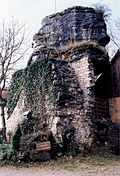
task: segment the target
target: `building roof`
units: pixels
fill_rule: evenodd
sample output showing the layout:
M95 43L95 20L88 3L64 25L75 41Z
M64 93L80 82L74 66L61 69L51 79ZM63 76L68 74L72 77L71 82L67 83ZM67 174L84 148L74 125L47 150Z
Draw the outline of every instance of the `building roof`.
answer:
M120 55L120 49L118 49L111 61L111 65L112 64L117 60Z
M8 87L5 87L3 91L2 92L2 97L3 99L7 99L7 93Z

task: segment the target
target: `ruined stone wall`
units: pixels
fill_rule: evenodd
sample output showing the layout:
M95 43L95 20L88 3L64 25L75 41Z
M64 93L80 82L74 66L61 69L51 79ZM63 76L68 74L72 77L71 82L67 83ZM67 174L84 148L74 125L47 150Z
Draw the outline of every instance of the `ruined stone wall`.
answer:
M31 115L20 123L21 133L21 145L22 151L29 151L33 143L37 141L42 141L41 135L46 134L49 136L51 132L56 143L61 147L71 143L75 145L76 143L79 147L83 144L85 146L91 147L94 142L95 130L94 117L95 93L94 89L95 85L96 77L103 72L102 68L109 62L104 47L108 43L109 39L106 33L106 26L102 17L97 14L92 8L74 7L55 15L47 17L43 20L43 26L34 37L33 46L34 50L29 60L27 68L20 73L22 81L18 92L17 90L12 94L8 104L15 99L14 95L19 97L17 105L12 109L12 113L8 122L11 123L16 116L21 117L12 123L15 128L19 122L20 122L25 111L29 111ZM24 96L22 95L21 90L24 90ZM15 132L11 128L11 133ZM45 140L49 140L47 136ZM10 107L9 110L11 112Z
M95 129L91 128L92 124L92 121L91 121L94 115L93 116L94 100L94 94L92 90L91 91L91 86L94 81L94 70L92 66L92 63L89 62L89 55L88 57L84 57L79 60L75 61L71 63L71 67L74 68L75 72L79 82L79 84L83 91L84 101L83 105L84 115L83 119L83 124L87 124L85 126L85 130L84 135L87 140L88 136L94 134L90 131ZM76 134L77 137L80 135ZM77 127L80 128L80 126ZM91 140L93 140L92 137Z
M6 132L7 138L10 142L12 136L15 132L18 126L22 122L23 118L23 113L26 111L25 106L25 101L24 92L22 92L20 96L19 101L18 101L13 113L11 115L9 119L6 118ZM7 113L6 112L6 117L8 117Z
M67 129L73 127L75 128L75 132L76 134L74 138L74 142L88 143L88 145L91 144L91 140L90 142L89 139L85 138L87 131L87 126L90 126L87 124L83 123L84 119L84 104L83 106L84 100L84 94L82 89L79 83L78 78L76 75L75 71L67 61L65 65L63 65L63 62L61 66L61 62L56 61L55 67L57 71L56 73L60 80L61 79L62 79L62 83L64 87L64 92L60 90L57 97L58 99L58 106L56 107L56 111L54 108L54 114L52 117L50 114L50 118L48 121L49 126L52 131L58 142L63 142L63 140L62 138ZM89 132L88 134L88 138L90 138ZM70 131L67 132L70 133Z
M51 68L52 78L52 86L56 88L57 86L57 90L54 99L55 99L52 103L50 99L50 94L52 95L53 87L50 92L50 93L46 93L44 102L45 114L45 119L41 116L40 111L42 110L40 107L37 99L41 99L39 95L36 91L36 97L34 98L34 102L25 104L26 98L25 93L24 96L21 94L22 99L20 98L10 118L7 123L7 133L14 133L15 129L20 122L23 118L24 111L28 110L32 112L32 116L35 117L36 121L38 127L30 133L35 133L35 131L39 131L38 128L41 130L40 125L46 123L47 125L48 132L52 131L55 138L58 143L63 143L63 137L65 133L69 133L70 129L66 132L68 128L74 128L75 130L74 138L74 142L79 143L83 143L89 145L91 145L93 141L93 129L91 119L93 115L93 111L94 101L90 87L92 80L89 61L88 56L85 58L80 58L71 62L67 61L64 61L56 59L48 59L52 63ZM75 53L73 52L70 57L75 56ZM83 69L86 69L86 73L85 71L83 75ZM34 106L34 111L32 110ZM10 125L12 127L10 130ZM79 55L76 56L79 57ZM15 120L12 119L15 118ZM25 92L25 87L24 90Z

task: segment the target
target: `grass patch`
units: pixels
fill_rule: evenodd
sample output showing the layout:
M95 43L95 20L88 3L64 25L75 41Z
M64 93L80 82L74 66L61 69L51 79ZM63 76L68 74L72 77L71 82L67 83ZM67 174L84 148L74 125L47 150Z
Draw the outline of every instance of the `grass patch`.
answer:
M16 162L4 160L5 161L0 161L0 166L5 167L8 165L8 166L12 166L18 168L23 168L23 167L27 168L31 167L48 168L52 169L57 168L62 169L70 171L72 171L76 170L76 169L81 167L83 164L88 165L98 166L102 167L103 166L119 164L120 162L120 156L113 155L108 153L101 153L97 154L97 153L95 154L89 154L85 156L80 155L73 157L75 156L65 156L55 159L57 160L52 160L44 162L31 162L27 163L23 162Z
M105 164L103 163L98 163L95 165L100 166L105 166Z
M65 168L64 169L68 171L73 171L77 168L79 167L76 165L67 165L63 167Z

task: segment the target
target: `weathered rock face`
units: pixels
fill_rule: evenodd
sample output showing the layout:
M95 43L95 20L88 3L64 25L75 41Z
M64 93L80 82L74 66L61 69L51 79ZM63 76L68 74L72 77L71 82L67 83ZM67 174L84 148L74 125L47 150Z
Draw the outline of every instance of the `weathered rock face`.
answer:
M54 140L60 148L63 148L70 144L77 147L86 146L91 147L94 143L95 129L94 116L95 94L96 77L101 74L105 77L104 67L108 67L109 64L107 55L103 46L104 46L108 43L109 39L106 33L106 27L103 18L100 18L92 8L74 7L57 14L47 17L43 21L43 26L39 32L34 37L34 50L29 60L28 67L20 72L18 75L17 81L14 81L11 87L13 91L12 92L8 102L8 109L12 118L15 114L16 109L12 106L18 105L20 101L22 92L24 95L23 99L25 103L18 107L22 117L24 113L23 111L28 111L32 113L31 117L22 121L20 125L21 131L21 150L29 153L31 150L35 150L36 142L40 142L50 140L50 134L52 134ZM15 91L13 90L15 84ZM7 132L9 133L10 128Z
M90 86L94 80L92 80L91 72L89 69L89 59L87 55L80 60L71 61L71 63L64 61L56 59L44 59L33 64L29 67L28 71L24 72L23 76L25 80L22 86L24 91L24 98L23 96L24 105L19 106L19 112L23 113L23 109L32 112L32 120L25 121L25 119L22 123L21 130L22 136L21 141L23 148L25 145L25 152L28 144L29 147L29 140L33 142L36 137L36 133L42 134L44 130L44 132L50 134L51 131L57 143L63 145L63 138L67 137L69 142L73 141L76 143L87 144L85 145L91 146L93 139L94 134L93 133L93 129L91 119L93 113L94 99L93 94L90 89ZM41 73L40 77L38 77L39 71L43 66L43 70ZM16 108L11 115L12 119L15 115ZM83 69L89 70L83 74ZM10 128L6 130L9 134L11 129ZM18 99L18 104L22 100ZM36 81L34 80L36 76ZM44 62L44 65L41 63Z
M107 57L102 49L95 48L91 45L82 47L80 46L70 48L61 52L58 59L56 55L52 54L49 59L45 58L45 59L38 58L35 62L25 69L22 74L23 74L22 79L23 80L22 88L18 88L22 91L23 89L24 95L22 100L24 103L19 108L18 112L21 112L21 116L25 115L23 111L29 111L33 114L31 118L23 121L20 126L22 135L21 140L21 150L29 153L30 151L35 149L36 142L43 140L41 136L46 136L45 140L49 140L49 135L52 133L56 143L63 148L70 143L80 146L82 145L90 147L94 143L95 127L93 123L94 115L94 109L95 97L94 93L95 79L95 72L94 63L96 59L95 51L97 51L97 55L100 59L107 63ZM12 112L10 119L14 117L15 119L15 114L16 108ZM63 54L66 58L66 60L62 60ZM10 128L6 130L9 134L11 129ZM20 104L20 97L17 104ZM15 97L13 97L13 101L15 102ZM99 64L99 59L97 61ZM14 94L16 95L16 91ZM10 104L12 101L10 100Z
M33 39L34 43L34 48L39 47L45 46L48 47L61 47L66 45L70 42L72 42L77 41L77 42L93 40L91 41L97 41L100 45L104 46L110 41L109 37L106 32L106 25L101 15L93 9L91 8L87 8L79 6L76 7L70 8L60 13L46 17L42 22L42 27L37 34L35 34Z

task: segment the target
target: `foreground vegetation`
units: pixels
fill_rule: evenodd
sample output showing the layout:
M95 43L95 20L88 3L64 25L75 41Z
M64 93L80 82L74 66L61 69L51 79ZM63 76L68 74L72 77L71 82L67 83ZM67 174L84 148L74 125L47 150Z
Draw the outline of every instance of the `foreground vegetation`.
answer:
M83 155L81 155L79 154L75 156L70 154L65 155L59 158L53 159L49 161L43 162L29 162L11 161L7 159L3 160L0 161L0 165L1 167L8 166L13 166L17 168L19 168L26 167L24 168L32 167L47 168L51 168L51 169L55 168L64 169L70 171L74 171L76 169L80 168L83 164L95 166L101 166L101 167L105 166L112 165L112 166L118 163L119 165L120 161L120 156L118 156L108 153L104 152L100 152L98 153Z

